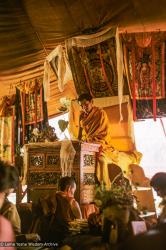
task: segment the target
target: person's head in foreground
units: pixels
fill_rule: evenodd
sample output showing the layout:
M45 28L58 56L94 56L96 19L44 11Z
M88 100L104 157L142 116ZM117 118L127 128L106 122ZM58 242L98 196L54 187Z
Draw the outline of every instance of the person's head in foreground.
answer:
M88 114L91 110L93 107L93 99L91 95L89 94L84 93L86 94L81 94L78 98L79 105L80 105L84 113Z
M151 177L150 184L154 189L157 193L158 196L162 197L166 196L166 172L160 172L156 173L152 178Z
M76 190L76 183L74 179L74 178L67 176L63 177L62 177L59 182L59 187L60 191L64 192L66 195L70 197L74 197L74 194Z
M4 197L10 193L14 191L18 184L19 178L18 172L16 168L8 163L1 160L0 161L0 190L1 198Z

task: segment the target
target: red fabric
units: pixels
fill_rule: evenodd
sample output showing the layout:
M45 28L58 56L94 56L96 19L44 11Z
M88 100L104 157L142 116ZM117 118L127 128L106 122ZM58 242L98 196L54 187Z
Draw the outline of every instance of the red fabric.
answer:
M37 89L35 89L35 94L34 92L35 96L35 127L37 127L37 99L38 101L37 94Z
M136 114L136 86L135 71L135 50L133 47L132 52L132 65L133 77L132 81L133 87L132 95L133 99L133 120L135 121L137 119Z
M155 57L155 50L153 42L152 43L152 82L153 98L153 115L155 122L156 120L156 72Z
M93 204L82 204L81 206L80 204L83 219L88 219L89 215L92 213L97 213L98 212L98 208Z
M105 68L103 60L101 48L100 43L98 47L99 48L99 52L100 58L101 66L103 77L107 85L108 89L109 89L111 94L114 95L114 93L112 89L111 84L108 79Z
M162 48L162 63L163 61L162 66L162 77L161 75L162 79L162 95L164 98L165 94L165 62L164 64L165 60L165 43L163 43Z
M21 92L21 104L22 118L22 142L24 145L25 141L25 93L23 92Z
M12 162L13 164L15 159L13 158L15 158L14 155L14 131L15 133L14 125L15 111L13 107L12 120L12 144L11 145L12 149L11 147L12 155Z

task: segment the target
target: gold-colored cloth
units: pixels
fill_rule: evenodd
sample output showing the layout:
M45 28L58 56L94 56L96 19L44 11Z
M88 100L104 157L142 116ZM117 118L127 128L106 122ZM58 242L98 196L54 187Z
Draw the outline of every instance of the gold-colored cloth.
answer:
M90 143L92 142L101 144L103 149L110 147L111 143L111 137L110 135L111 133L107 116L106 112L104 110L97 107L93 107L91 111L88 115L83 117L80 123L80 124L83 129L82 140Z
M36 78L29 80L18 83L16 86L20 91L26 93L26 94L33 93L36 91L38 91L42 86L43 82L43 78L39 77L40 78Z
M12 112L12 105L14 105L15 101L15 95L10 95L12 96L5 96L1 99L0 104L0 117L6 117L11 116Z
M109 189L110 185L110 183L107 164L106 157L106 153L108 150L111 154L112 153L114 152L114 148L111 145L111 133L109 124L106 112L104 110L97 107L93 107L90 113L86 116L84 115L81 120L80 125L83 129L82 134L82 140L91 143L93 142L101 145L101 151L98 158L98 163L97 167L96 172L97 177L101 184L103 181L106 185L107 189ZM114 158L114 153L113 155Z
M102 109L95 107L91 110L91 111L87 116L83 116L83 117L80 124L83 129L83 133L82 138L83 141L98 143L102 146L102 149L99 156L98 161L98 165L96 170L96 174L100 182L104 182L106 186L107 189L109 189L111 184L109 178L108 163L114 163L121 167L122 170L127 177L129 175L129 171L128 166L131 164L139 164L142 156L142 154L136 151L130 152L121 152L117 150L116 151L112 145L111 138L111 132L109 123L106 112Z

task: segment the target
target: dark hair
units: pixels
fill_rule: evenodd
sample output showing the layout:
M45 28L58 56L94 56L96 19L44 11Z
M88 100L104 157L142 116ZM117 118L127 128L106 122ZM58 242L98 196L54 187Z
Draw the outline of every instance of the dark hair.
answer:
M78 98L78 100L79 102L84 100L91 101L93 99L91 95L87 93L83 93L85 94L81 94Z
M63 177L62 177L59 182L59 187L61 191L65 191L66 188L70 186L74 186L75 181L74 178L67 176Z
M10 178L9 183L10 181L9 185L9 188L15 188L13 189L17 188L17 187L19 183L19 176L18 169L14 166L10 166Z
M3 192L7 190L8 189L12 188L16 188L18 184L19 178L18 172L16 168L16 167L13 166L8 163L1 160L0 161L0 192Z
M150 185L155 188L164 189L166 189L166 172L159 172L157 173L152 177L150 181Z

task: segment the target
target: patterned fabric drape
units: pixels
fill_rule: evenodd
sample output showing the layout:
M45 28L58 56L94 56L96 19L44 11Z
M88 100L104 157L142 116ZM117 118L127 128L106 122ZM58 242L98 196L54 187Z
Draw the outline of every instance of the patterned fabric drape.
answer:
M164 66L165 56L165 42L159 37L155 34L150 34L145 37L145 35L142 35L142 40L140 35L136 35L132 34L128 35L123 35L124 41L124 55L125 67L131 96L133 100L133 106L134 120L136 120L136 112L137 104L136 100L152 100L153 105L152 106L152 111L154 119L156 119L157 113L157 104L156 100L161 99L165 97L165 70Z
M14 160L14 121L13 116L10 116L6 117L0 117L0 152L0 159L4 160L5 161L13 162Z
M10 95L12 96L5 96L1 99L0 106L0 159L5 160L3 161L8 161L12 163L14 162L14 122L15 110L13 105L15 104L15 100L16 96L14 95Z
M26 82L22 83L22 87L18 86L16 89L16 115L17 133L16 140L17 138L17 143L22 145L30 140L31 136L32 130L37 127L39 130L43 129L45 125L48 121L47 112L47 106L45 102L44 101L44 96L42 84L42 80L35 79L37 81L33 80L33 84L31 89L31 84Z
M116 51L116 47L115 38L112 38L99 44L96 44L92 46L86 47L68 47L67 49L69 61L73 76L73 78L77 92L80 96L80 94L89 92L94 97L100 97L118 95L118 83L117 74Z
M15 100L16 96L14 95L10 95L12 96L3 96L0 102L0 117L5 117L12 116L13 114L13 105L15 104Z

